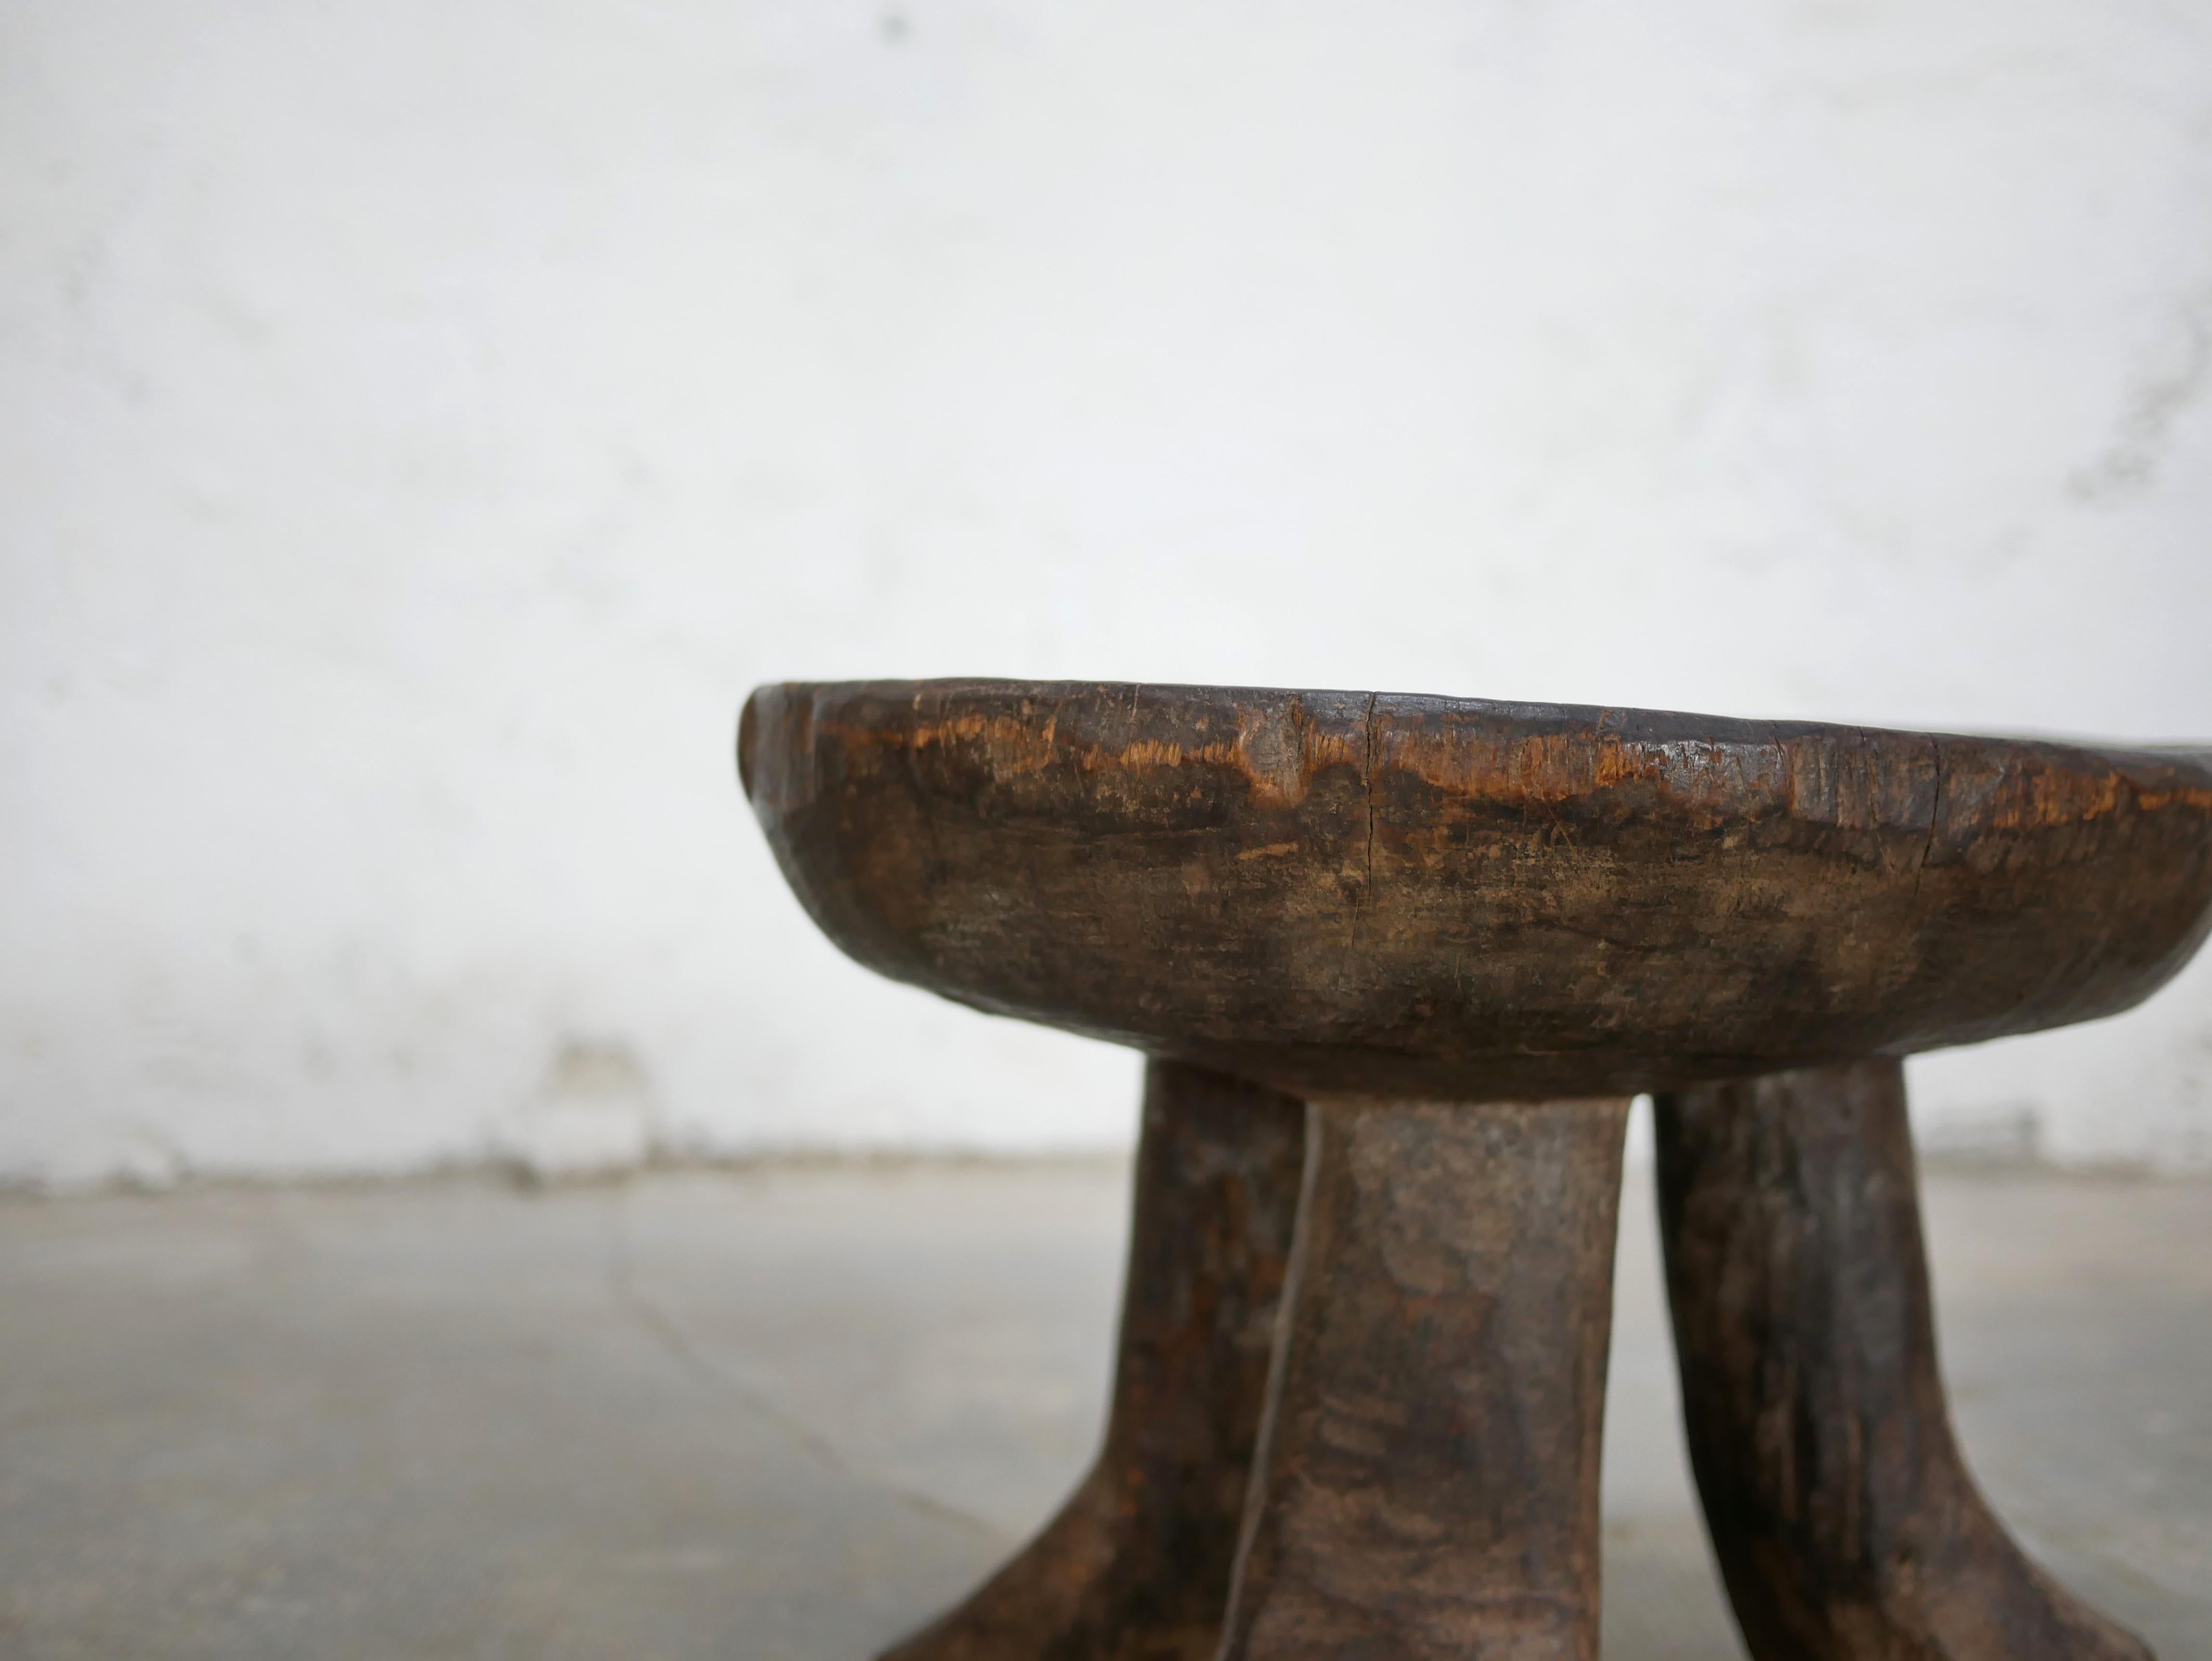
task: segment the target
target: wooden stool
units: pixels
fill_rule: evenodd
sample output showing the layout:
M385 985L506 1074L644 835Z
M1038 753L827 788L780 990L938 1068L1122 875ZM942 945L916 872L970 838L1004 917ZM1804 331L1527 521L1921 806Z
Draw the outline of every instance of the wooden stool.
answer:
M1042 1534L966 1603L891 1652L903 1661L1267 1661L1594 1658L1599 1602L1598 1477L1622 1125L1632 1094L1656 1092L1666 1254L1693 1465L1729 1591L1756 1661L2008 1661L2148 1656L2142 1644L2069 1598L2020 1555L1976 1492L1953 1439L1937 1369L1899 1057L2128 1008L2178 970L2212 925L2212 756L1388 695L967 681L769 686L747 703L738 742L744 784L786 876L817 923L861 964L975 1007L1138 1047L1151 1056L1115 1392L1100 1462Z

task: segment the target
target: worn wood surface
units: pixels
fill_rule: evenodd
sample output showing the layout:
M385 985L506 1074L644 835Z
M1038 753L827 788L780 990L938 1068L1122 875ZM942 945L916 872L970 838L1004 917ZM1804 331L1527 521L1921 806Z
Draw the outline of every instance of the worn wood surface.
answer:
M1939 1372L1901 1067L1877 1059L1662 1095L1657 1115L1662 1226L1690 1450L1714 1545L1741 1630L1755 1661L2149 1661L2146 1646L2068 1596L2020 1553L1974 1487L1953 1433Z
M883 1661L1214 1661L1261 1409L1278 1302L1285 1271L1302 1172L1304 1104L1261 1087L1181 1063L1154 1062L1147 1068L1116 1372L1103 1446L1092 1469L1042 1533L962 1605L886 1654Z
M1628 1092L1661 1091L1662 1212L1692 1458L1731 1596L1757 1661L2148 1661L2142 1646L2061 1592L2018 1553L1973 1488L1951 1433L1937 1373L1897 1056L2114 1013L2162 984L2212 927L2212 755L1374 694L975 681L772 685L754 694L739 724L739 770L786 878L830 937L868 967L978 1007L1141 1047L1155 1057L1113 1425L1098 1466L1044 1534L964 1606L893 1653L902 1661L1197 1661L1220 1633L1220 1661L1592 1660L1598 1607L1597 1472L1622 1116ZM1282 1092L1311 1098L1300 1210L1255 1453L1257 1339L1282 1254L1290 1107ZM1219 1596L1244 1465L1252 1465L1225 1622Z
M1221 1661L1595 1661L1599 1608L1599 1469L1625 1099L1498 1104L1471 1112L1462 1104L1316 1100L1308 1120L1305 1187Z
M1624 1092L1970 1041L2109 1013L2147 996L2191 953L2212 921L2212 757L1660 714L1355 693L969 681L770 685L756 692L741 721L740 758L753 806L791 885L830 937L870 968L972 1004L1204 1063L1291 1089L1477 1098Z

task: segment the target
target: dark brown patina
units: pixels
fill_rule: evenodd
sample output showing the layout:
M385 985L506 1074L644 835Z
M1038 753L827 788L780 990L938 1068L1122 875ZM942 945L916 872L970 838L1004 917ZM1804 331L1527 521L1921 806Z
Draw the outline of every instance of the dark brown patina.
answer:
M769 686L754 695L742 726L752 802L788 879L821 928L864 964L965 1002L1307 1091L1376 1092L1453 1098L1627 1092L1984 1039L2112 1013L2144 998L2190 957L2212 919L2212 762L2207 756L1395 695L975 681Z
M2146 1661L2141 1644L2068 1597L2019 1554L1972 1487L1950 1433L1935 1354L1898 1056L2114 1013L2145 998L2188 960L2212 924L2212 755L1368 693L947 680L768 686L740 721L740 771L783 872L817 924L860 963L973 1006L1136 1046L1152 1055L1115 1406L1099 1463L1042 1536L963 1605L891 1653L901 1661L1589 1661L1598 1643L1597 1468L1622 1116L1629 1093L1658 1090L1669 1281L1696 1471L1729 1591L1754 1661ZM1292 1197L1297 1100L1307 1101L1303 1200ZM1273 1311L1263 1411L1259 1335Z

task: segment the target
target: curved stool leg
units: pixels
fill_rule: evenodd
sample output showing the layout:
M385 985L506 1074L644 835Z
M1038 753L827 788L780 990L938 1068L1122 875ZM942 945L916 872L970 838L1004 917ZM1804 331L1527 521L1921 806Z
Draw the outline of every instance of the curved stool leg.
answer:
M1130 1247L1115 1383L1103 1448L1091 1469L1042 1533L962 1604L886 1653L882 1661L1212 1661L1261 1409L1276 1308L1291 1237L1302 1159L1304 1107L1297 1099L1202 1068L1155 1060L1146 1072Z
M1938 1367L1901 1065L1877 1059L1699 1088L1656 1099L1660 1211L1689 1446L1711 1538L1742 1634L1755 1661L2150 1661L2145 1645L2068 1596L2021 1553L1977 1491L1954 1439Z
M1304 1195L1222 1652L1223 1661L1595 1661L1599 1606L1599 1468L1625 1099L1483 1104L1316 1102L1310 1110Z

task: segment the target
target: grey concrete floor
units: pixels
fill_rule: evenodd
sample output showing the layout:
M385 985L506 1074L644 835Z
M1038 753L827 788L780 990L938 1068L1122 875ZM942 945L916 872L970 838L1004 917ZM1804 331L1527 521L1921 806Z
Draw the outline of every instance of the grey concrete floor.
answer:
M1099 1423L1117 1287L1127 1171L1103 1165L660 1174L617 1185L529 1193L478 1181L0 1203L0 1653L12 1661L462 1658L860 1658L960 1592L1048 1511L1085 1461ZM1946 1360L1963 1437L1987 1488L2021 1536L2064 1580L2151 1638L2167 1661L2212 1658L2212 1187L1937 1175L1928 1194ZM1606 1656L1613 1661L1738 1655L1692 1507L1680 1444L1646 1177L1632 1176L1623 1232L1607 1445Z

